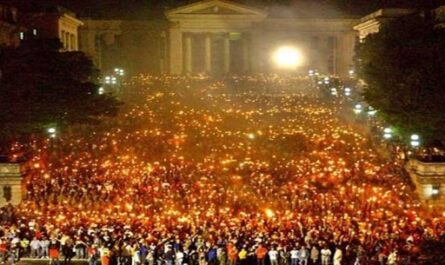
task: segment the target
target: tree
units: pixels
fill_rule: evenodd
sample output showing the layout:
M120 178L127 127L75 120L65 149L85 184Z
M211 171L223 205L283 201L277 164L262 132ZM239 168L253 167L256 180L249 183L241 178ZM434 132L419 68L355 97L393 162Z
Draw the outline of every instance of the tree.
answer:
M390 124L396 127L406 139L409 134L416 133L420 134L424 140L431 143L435 140L443 141L445 136L445 31L432 20L421 16L413 15L400 18L383 25L379 33L370 35L366 38L364 43L360 45L358 50L359 64L359 75L366 82L367 86L364 91L364 98Z
M97 124L102 116L112 116L116 114L120 103L112 96L107 94L99 95L96 82L94 66L90 59L84 54L80 52L58 52L61 47L59 40L44 41L40 40L31 40L24 43L19 48L6 48L2 50L0 61L0 130L3 138L11 137L39 132L43 132L46 127L56 124L59 128L75 124Z

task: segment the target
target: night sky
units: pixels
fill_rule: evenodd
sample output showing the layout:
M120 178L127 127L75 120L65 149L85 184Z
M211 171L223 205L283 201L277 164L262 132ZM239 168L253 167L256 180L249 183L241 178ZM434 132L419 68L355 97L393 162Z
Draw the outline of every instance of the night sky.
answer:
M13 2L47 4L46 5L57 4L70 8L81 16L104 18L129 19L147 19L161 17L164 10L185 4L197 2L192 0L102 0L98 1L84 0L0 0L0 2ZM445 4L445 0L238 0L238 2L262 8L266 6L283 5L292 5L296 10L309 7L315 10L335 10L336 14L340 13L346 16L361 16L383 7L425 7L431 5L436 5Z

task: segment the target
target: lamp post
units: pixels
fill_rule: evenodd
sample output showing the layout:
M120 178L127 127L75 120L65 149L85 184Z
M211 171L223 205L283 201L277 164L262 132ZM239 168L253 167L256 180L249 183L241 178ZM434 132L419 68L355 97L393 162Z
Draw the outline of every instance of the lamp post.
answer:
M354 108L354 113L358 115L358 114L362 113L363 109L363 108L362 104L359 103L355 105Z
M49 135L50 138L56 138L57 134L56 136L57 131L55 127L51 127L47 129L47 131Z
M393 136L393 132L392 128L387 127L387 128L384 129L384 133L383 135L384 139L387 139L388 140L392 138Z
M411 147L415 148L418 148L420 145L420 136L417 134L412 134L410 138L411 142L410 141Z
M125 74L125 73L124 69L120 68L115 68L114 71L116 75L120 76L124 76Z

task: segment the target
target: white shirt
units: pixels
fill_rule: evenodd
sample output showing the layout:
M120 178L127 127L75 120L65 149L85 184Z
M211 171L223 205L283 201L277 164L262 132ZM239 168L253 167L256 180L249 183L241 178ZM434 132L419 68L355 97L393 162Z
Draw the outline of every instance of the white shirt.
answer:
M292 250L290 251L291 257L291 259L297 259L298 257L299 251L297 250Z
M324 257L328 257L332 254L330 250L331 249L322 249L321 251L321 255Z
M270 250L268 253L270 261L271 260L277 260L278 252L275 250Z

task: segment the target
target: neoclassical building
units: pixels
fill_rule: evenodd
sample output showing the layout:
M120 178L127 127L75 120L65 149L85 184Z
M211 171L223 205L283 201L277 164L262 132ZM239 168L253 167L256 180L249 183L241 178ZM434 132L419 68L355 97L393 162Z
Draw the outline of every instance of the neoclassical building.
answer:
M213 74L260 72L272 72L277 70L271 59L273 51L282 46L293 46L299 49L303 55L304 63L294 71L307 72L308 69L317 69L321 72L342 76L347 75L352 66L356 33L353 28L359 22L358 18L334 17L313 17L284 15L272 10L259 10L253 7L239 4L232 1L212 0L205 0L166 11L164 20L147 20L143 21L131 20L112 20L82 19L84 25L80 30L80 48L92 57L98 66L104 70L111 69L116 66L124 67L134 72L143 71L179 74L207 72Z
M303 65L294 71L307 72L308 69L318 69L322 72L342 76L347 75L352 66L356 35L353 28L358 20L353 18L342 18L280 17L280 15L228 1L212 0L210 1L201 1L174 9L166 12L166 17L169 22L168 35L168 71L173 74L202 72L219 73L269 72L278 70L272 60L272 55L275 50L283 46L292 46L300 50L303 55Z

